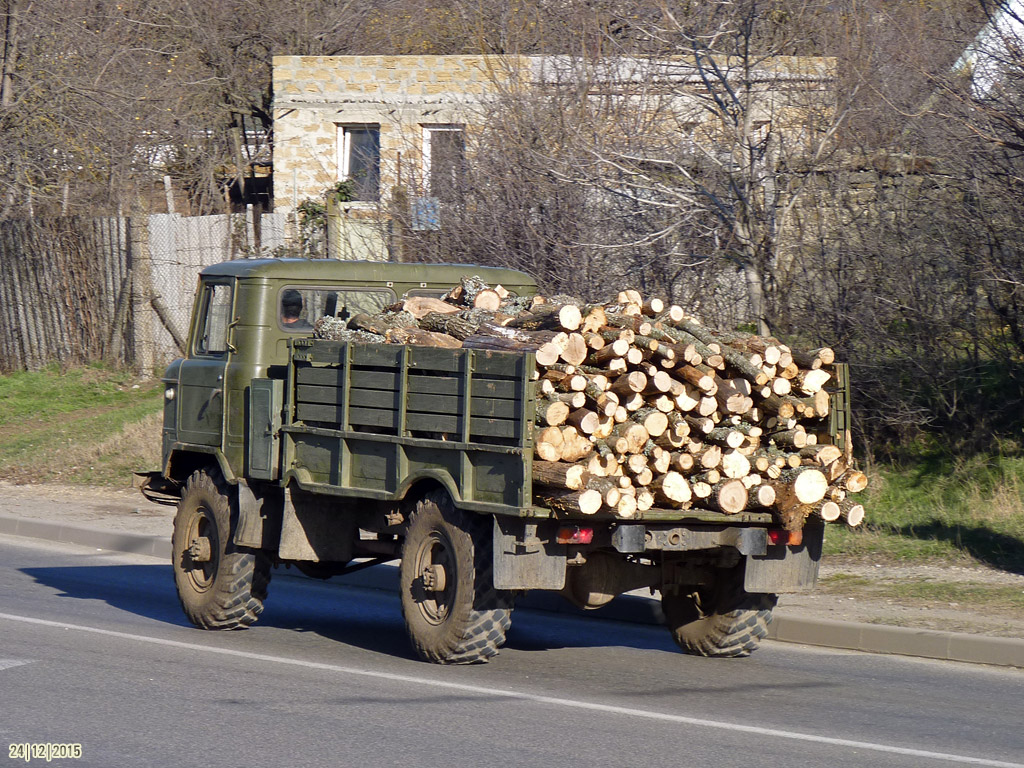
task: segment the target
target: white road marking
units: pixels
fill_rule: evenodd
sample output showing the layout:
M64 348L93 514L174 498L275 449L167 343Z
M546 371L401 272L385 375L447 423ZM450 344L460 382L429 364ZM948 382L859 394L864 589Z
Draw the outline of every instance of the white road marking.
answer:
M32 663L32 661L28 660L6 659L0 659L0 671Z
M488 696L496 696L548 705L734 732L841 747L930 759L967 765L988 766L994 768L1024 768L1024 763L1018 763L839 738L724 721L711 720L636 708L567 699L511 690L431 679L422 677L356 668L184 642L4 613L0 613L0 619L28 624L71 630L186 650L210 653L251 660L417 685Z

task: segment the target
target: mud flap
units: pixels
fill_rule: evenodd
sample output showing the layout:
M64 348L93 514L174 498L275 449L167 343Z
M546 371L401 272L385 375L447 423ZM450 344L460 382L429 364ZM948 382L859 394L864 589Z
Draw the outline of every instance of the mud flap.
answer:
M566 546L555 542L555 529L544 523L527 522L521 519L495 516L493 530L494 561L493 578L495 588L502 590L540 589L559 590L565 585L566 573Z
M234 527L233 542L237 545L255 549L268 548L276 544L277 532L280 528L281 512L280 494L273 493L257 496L252 488L243 479L237 483L238 503L238 517Z
M824 535L824 526L807 526L803 532L803 544L797 547L780 545L769 546L766 555L748 555L745 572L744 588L747 593L769 593L773 594L807 592L813 589L817 581Z

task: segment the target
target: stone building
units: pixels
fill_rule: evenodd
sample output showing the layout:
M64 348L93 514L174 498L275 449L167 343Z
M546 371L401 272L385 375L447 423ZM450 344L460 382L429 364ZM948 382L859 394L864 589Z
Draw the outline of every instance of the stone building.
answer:
M677 106L672 120L666 120L666 134L685 128L681 142L714 142L718 138L697 98L706 85L689 60L681 58L660 60L608 59L589 64L585 73L578 62L567 57L447 56L348 56L326 57L278 56L273 59L274 115L274 210L293 211L306 199L330 201L330 236L332 256L385 258L393 239L386 210L398 195L411 212L415 227L438 227L437 207L447 185L458 183L459 168L466 159L467 138L482 119L482 106L506 85L554 86L586 78L597 87L586 91L589 98L608 98L610 91L624 102L636 98L637 89L662 89ZM781 57L764 61L746 75L756 81L758 107L751 116L754 130L784 119L798 130L807 111L831 104L834 60Z

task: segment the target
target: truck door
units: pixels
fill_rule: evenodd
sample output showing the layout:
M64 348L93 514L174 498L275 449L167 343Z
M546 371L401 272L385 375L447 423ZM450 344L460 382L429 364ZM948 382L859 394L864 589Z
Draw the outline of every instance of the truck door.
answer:
M229 337L233 305L233 283L229 280L204 282L197 303L198 311L188 356L180 368L178 431L180 442L221 447L224 431L225 374L231 352Z

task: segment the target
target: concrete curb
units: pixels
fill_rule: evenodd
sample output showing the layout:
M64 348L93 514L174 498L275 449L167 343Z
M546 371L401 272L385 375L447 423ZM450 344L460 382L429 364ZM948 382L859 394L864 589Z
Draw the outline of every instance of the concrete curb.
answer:
M147 555L169 560L171 553L170 537L165 537L127 532L116 532L98 528L58 523L46 520L23 518L0 514L0 534L13 535L92 547L120 552Z
M1024 640L810 618L791 615L780 609L770 626L768 638L776 641L873 653L903 655L921 658L1024 668ZM0 514L0 534L47 540L120 552L147 555L166 560L171 559L170 537L113 531ZM622 596L604 608L588 611L579 610L555 594L535 591L517 600L517 606L536 610L633 623L660 625L663 621L659 602L652 598L630 595ZM333 583L392 592L398 591L397 566L384 566L337 578ZM293 576L291 572L274 575Z

